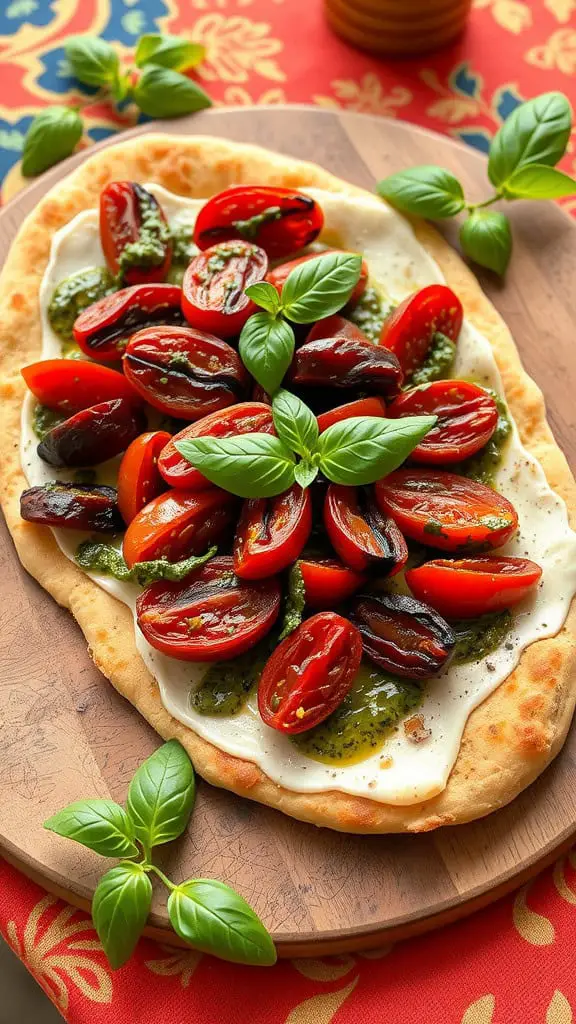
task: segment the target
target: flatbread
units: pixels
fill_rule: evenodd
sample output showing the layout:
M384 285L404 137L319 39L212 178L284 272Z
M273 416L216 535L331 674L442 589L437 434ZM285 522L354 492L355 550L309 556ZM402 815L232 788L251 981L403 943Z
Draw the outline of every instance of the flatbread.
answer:
M20 411L25 389L19 367L40 358L42 340L37 298L53 234L81 211L97 206L101 188L117 178L156 182L176 193L190 197L207 197L235 183L317 187L349 195L366 194L315 165L275 154L260 148L207 137L147 135L98 152L42 199L20 228L0 278L0 500L22 564L59 603L70 610L82 628L97 667L165 739L177 737L189 753L198 772L211 783L273 807L300 819L339 830L360 833L419 832L484 816L512 799L536 778L562 748L576 702L576 601L572 605L566 624L556 637L536 642L523 652L518 668L470 715L456 762L444 791L432 799L412 806L394 806L338 792L298 793L273 783L257 765L226 754L171 717L161 704L158 687L136 650L131 610L100 588L62 554L49 530L20 520L18 498L27 485L19 460ZM542 393L523 369L510 332L459 257L429 225L415 221L416 236L441 267L447 281L462 300L467 318L489 339L501 374L507 399L524 445L540 460L551 487L566 500L573 526L576 518L576 484L547 423Z

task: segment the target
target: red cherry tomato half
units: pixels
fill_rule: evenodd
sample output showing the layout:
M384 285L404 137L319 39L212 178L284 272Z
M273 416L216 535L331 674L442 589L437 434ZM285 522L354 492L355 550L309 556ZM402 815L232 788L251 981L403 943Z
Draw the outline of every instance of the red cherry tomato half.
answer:
M320 252L313 252L286 263L281 264L270 271L267 275L266 280L274 286L280 295L283 286L288 276L292 270L301 264L322 255L331 254L342 250L327 249ZM367 286L369 272L367 263L363 259L361 270L360 278L350 298L349 302L356 302L364 292Z
M441 332L453 341L457 340L462 325L463 309L459 299L451 289L444 285L437 284L426 287L409 296L391 313L384 323L378 343L396 354L405 373L409 375L421 364L426 356L435 332Z
M187 321L195 328L226 338L238 335L247 320L258 309L245 293L247 286L264 280L268 267L268 257L261 248L243 241L230 241L221 243L203 251L193 259L186 270L182 285L183 292L182 308Z
M142 431L146 424L146 417L141 407L124 398L118 398L95 405L74 414L48 431L37 447L37 453L42 460L55 467L84 467L97 465L123 452Z
M280 572L297 559L309 536L312 524L312 501L309 490L295 484L287 491L273 498L248 499L244 503L238 524L234 544L234 570L239 577L246 579L260 579Z
M151 327L133 334L127 346L123 360L124 373L136 392L153 406L166 414L194 421L236 403L248 387L249 376L236 351L223 340L190 327Z
M447 622L434 609L423 603L405 595L381 592L354 597L350 611L350 618L361 634L365 654L383 669L399 676L415 679L428 678L441 670L451 657L455 644L454 634Z
M181 324L185 322L180 306L181 290L176 286L165 284L139 285L121 290L90 305L75 320L73 328L74 338L84 353L99 362L117 362L121 357L131 335L137 330L157 324Z
M281 597L281 588L277 577L255 582L243 581L234 575L232 557L215 557L178 583L159 582L147 587L137 600L136 607L138 625L148 642L156 649L179 660L208 662L230 659L253 647L272 627L279 613Z
M261 717L268 726L288 734L301 733L322 722L339 706L351 688L360 665L362 654L362 640L359 632L349 621L332 612L320 612L304 622L278 646L265 665L258 688L258 704Z
M321 319L315 323L307 334L305 343L328 339L344 338L350 341L355 341L365 345L369 345L374 348L373 344L356 324L338 313Z
M159 495L141 510L130 523L124 537L123 554L129 568L139 562L164 558L172 562L197 554L203 554L209 546L216 542L234 518L237 502L234 496L216 487L199 493L173 490Z
M269 406L256 402L243 402L211 414L186 427L171 438L158 459L158 468L165 481L172 487L199 490L212 486L199 470L192 466L176 449L175 442L201 436L226 437L247 433L275 433L271 410Z
M123 524L117 503L117 494L114 488L102 485L86 485L59 481L55 481L45 485L33 487L24 491L20 499L20 514L22 519L35 524L61 528L88 531L114 533L123 530Z
M312 242L322 230L324 218L320 206L310 197L300 192L289 188L263 186L233 186L211 198L200 211L195 224L194 241L202 251L220 242L236 239L257 243L271 258L278 259L294 253Z
M393 418L425 414L435 414L438 418L436 425L431 429L423 440L411 453L411 458L418 462L440 465L460 461L476 453L489 441L498 423L498 410L494 399L482 388L472 383L458 380L441 380L424 384L406 391L392 402L388 409L388 415Z
M393 353L371 343L361 335L357 340L346 336L328 337L306 342L295 352L289 373L293 382L306 387L352 389L386 395L396 395L402 383L403 375L399 362Z
M470 618L512 607L520 602L537 587L542 575L542 569L534 562L524 558L508 556L488 556L455 560L435 559L406 572L405 578L408 585L417 598L431 605L447 618L458 619Z
M512 504L504 497L483 484L449 472L414 468L397 470L375 484L376 499L382 511L393 517L403 534L428 546L450 551L484 550L501 546L513 536L518 526L518 516Z
M387 414L385 401L378 397L369 397L344 404L319 415L317 419L319 431L321 433L334 424L353 417L366 416L386 417Z
M172 244L166 218L156 198L138 183L129 181L118 181L111 183L102 190L100 198L100 234L102 246L108 267L115 276L123 269L123 278L129 285L164 281L171 264L172 254ZM144 242L146 256L138 255L139 244Z
M298 564L301 572L304 585L306 604L312 608L319 609L328 609L333 608L349 598L366 580L366 574L356 572L337 560L328 558L319 558L315 559L299 559Z
M128 525L146 505L166 489L166 485L158 470L158 458L161 451L171 439L171 435L163 430L141 434L128 447L122 459L118 474L118 503L124 522Z
M75 413L97 404L119 398L128 399L139 404L138 397L122 374L108 367L84 360L62 359L47 359L25 366L21 372L29 389L43 406L69 414Z
M358 573L364 573L371 567L377 567L383 574L394 575L401 570L408 557L408 549L400 530L389 516L382 514L376 505L371 493L358 488L332 484L327 489L324 505L324 521L330 541L343 562Z

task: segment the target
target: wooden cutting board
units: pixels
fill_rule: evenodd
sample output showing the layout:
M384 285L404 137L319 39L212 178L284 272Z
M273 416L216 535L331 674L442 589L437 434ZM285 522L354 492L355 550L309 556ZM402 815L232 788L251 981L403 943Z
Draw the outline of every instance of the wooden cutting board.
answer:
M562 754L537 782L508 807L482 821L418 836L354 837L314 828L202 783L192 825L182 840L158 851L158 862L174 880L211 875L234 885L266 921L283 956L320 955L373 947L457 919L520 884L567 847L576 827L576 730L571 731ZM86 909L105 860L42 829L44 819L71 800L99 795L123 801L132 771L158 744L158 738L130 705L124 702L92 664L80 628L21 568L4 525L0 539L2 598L0 606L0 851L13 863L49 889ZM145 126L121 137L158 130L214 135L261 144L294 156L314 160L341 177L372 190L377 179L413 163L440 163L457 173L472 199L487 195L484 157L450 140L401 122L295 106L213 111L181 120ZM516 249L505 286L488 273L480 275L481 283L512 329L528 370L544 391L554 433L574 465L575 316L568 304L576 270L576 229L567 216L550 203L510 204ZM0 259L4 257L23 217L47 190L105 142L57 167L16 197L0 215ZM169 942L178 942L168 929L163 890L156 892L150 930Z

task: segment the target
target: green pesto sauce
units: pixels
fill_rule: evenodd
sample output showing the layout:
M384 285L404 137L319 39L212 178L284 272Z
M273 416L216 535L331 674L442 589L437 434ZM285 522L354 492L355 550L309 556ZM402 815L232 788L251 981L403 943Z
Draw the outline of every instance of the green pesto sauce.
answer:
M304 733L290 738L300 752L313 759L326 763L353 763L367 758L382 746L390 731L403 717L419 705L422 698L422 689L413 682L392 676L367 661L363 661L353 687L341 705L322 723Z
M386 302L375 288L369 285L353 307L345 311L345 315L360 328L363 332L374 344L378 343L384 321L390 312L392 307L390 303Z
M467 477L488 486L493 486L496 474L501 463L504 451L512 431L512 424L505 401L495 392L491 389L485 388L495 400L498 409L499 417L495 431L488 443L475 455L466 460L451 467L451 471Z
M138 196L140 215L140 221L138 238L124 246L118 261L120 278L132 267L149 267L160 266L163 262L166 255L166 246L171 240L170 230L162 215L160 207L155 198L143 189L139 189Z
M171 228L172 252L172 263L166 279L168 283L174 284L178 286L182 285L183 277L188 265L194 257L199 251L192 239L193 230L192 226L181 224Z
M33 431L41 441L51 429L63 421L66 417L62 413L52 410L45 406L38 404L34 407L33 418Z
M190 695L190 703L193 710L202 715L209 716L231 716L241 711L249 695L256 685L266 662L276 642L276 638L272 639L268 636L252 649L230 661L214 663L207 671L199 688Z
M115 290L113 277L106 268L96 267L73 274L59 283L53 293L48 309L48 317L51 327L63 343L63 354L68 355L64 348L78 350L74 341L72 329L75 320L82 310Z
M245 220L238 220L233 222L234 228L243 240L250 241L256 241L261 228L264 225L281 219L282 215L282 210L277 206L272 206L264 210L259 214Z
M497 649L504 641L511 631L513 620L509 610L485 615L472 620L464 620L450 624L457 639L452 661L456 665L480 660Z
M440 332L435 332L430 348L424 361L413 373L408 386L410 387L446 378L450 375L456 352L456 347L454 342Z

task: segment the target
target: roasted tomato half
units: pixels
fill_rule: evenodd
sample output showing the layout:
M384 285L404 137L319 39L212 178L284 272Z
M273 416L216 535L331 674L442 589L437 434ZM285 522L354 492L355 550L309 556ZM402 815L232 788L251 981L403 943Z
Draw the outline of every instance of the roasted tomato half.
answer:
M393 517L404 535L425 545L449 551L480 551L498 547L506 543L514 534L518 525L518 516L512 504L503 496L483 484L449 472L414 468L397 470L375 484L376 499L383 512Z
M275 433L272 415L270 407L258 402L242 402L211 414L186 427L172 438L161 453L158 463L159 470L163 478L170 486L192 490L201 490L212 486L199 470L192 466L176 449L175 442L201 436L228 437L246 433Z
M55 467L83 467L97 465L119 454L142 432L146 424L145 414L142 409L126 398L117 398L82 410L54 427L46 433L37 447L37 453L42 460Z
M394 575L402 569L408 557L408 550L405 540L393 519L388 515L381 512L374 499L372 491L361 488L332 484L327 489L324 505L324 522L330 541L343 562L357 573L364 573L370 568L377 568L382 575Z
M163 558L173 562L194 555L204 553L210 545L216 543L233 520L237 506L237 498L217 487L199 493L171 490L159 495L143 508L130 523L124 537L123 554L129 568L139 562Z
M28 388L42 405L69 415L100 403L119 398L131 399L138 404L138 397L124 376L111 368L92 362L64 358L44 360L26 366L21 371Z
M268 267L268 257L262 248L244 241L230 241L215 245L195 257L188 266L183 279L182 308L188 322L195 328L226 338L239 334L246 321L258 309L245 293L245 287L264 280Z
M338 336L305 342L295 353L290 370L291 379L296 384L307 387L346 389L353 389L391 396L396 395L402 383L403 375L398 361L394 354L365 340Z
M202 251L223 241L239 239L257 244L272 258L278 259L296 252L312 242L321 231L324 219L320 206L310 197L300 192L289 188L263 186L235 186L225 190L208 201L200 211L195 224L194 241Z
M387 414L385 401L378 397L369 397L344 404L335 408L320 414L317 419L320 434L329 427L337 423L352 417L367 416L386 417Z
M490 439L498 423L498 410L494 399L482 388L472 383L458 380L440 380L409 389L394 400L387 410L391 418L427 414L437 415L438 421L411 454L411 458L417 462L441 465L463 460L478 452Z
M449 660L455 644L455 637L449 625L435 610L411 597L386 593L360 595L353 600L350 612L350 618L360 632L365 653L377 664L386 670L400 676L416 679L427 678L439 672Z
M168 325L185 323L181 308L181 289L169 284L151 285L139 285L121 290L94 303L83 311L76 319L73 329L74 338L84 353L99 362L117 362L121 358L131 335L139 329L159 324Z
M447 618L458 619L470 618L513 607L535 590L542 576L542 568L534 562L524 558L509 556L485 556L451 560L435 559L406 572L405 577L408 585L417 598L427 602Z
M303 578L306 604L310 607L316 609L328 609L337 607L340 603L348 599L368 579L365 574L356 572L334 558L301 558L298 563Z
M158 470L158 459L161 451L171 439L171 435L163 430L141 434L128 447L122 459L118 475L118 503L124 522L128 525L146 505L166 489L166 485Z
M102 190L100 198L100 234L102 246L108 267L114 275L120 274L129 285L164 281L171 264L172 246L170 232L164 213L155 197L138 183L129 181L119 181L111 183Z
M275 497L247 499L244 503L238 524L234 544L234 568L237 575L246 579L258 579L273 575L281 571L297 559L309 537L312 525L312 501L309 490L295 484L287 491Z
M435 333L439 332L456 342L461 329L463 317L463 308L459 299L451 289L444 285L434 284L426 287L407 297L387 318L382 329L379 344L395 353L405 374L409 376L424 360L428 352Z
M168 656L187 661L219 661L234 658L255 645L270 630L277 618L280 609L281 589L278 579L273 577L256 582L240 580L234 573L232 557L215 557L179 583L159 582L147 587L137 600L136 607L138 624L147 641L155 648Z
M332 612L320 612L305 621L278 646L265 665L258 688L258 704L261 717L267 725L281 732L293 734L308 730L328 717L341 703L351 688L358 670L362 655L362 641L359 633L349 621Z
M49 484L33 487L23 492L20 501L20 514L22 519L34 523L53 527L112 533L123 529L123 522L118 508L116 489L101 485L86 485L56 481Z
M326 255L330 253L341 252L341 250L326 249L320 252L313 252L288 262L281 264L268 272L266 280L274 286L280 294L284 284L291 271L301 264L322 255ZM360 277L358 282L351 296L349 301L353 303L359 299L366 289L368 280L368 265L363 259Z
M249 376L236 351L223 340L190 327L153 327L139 331L130 338L123 360L124 373L135 391L154 407L167 414L189 420L196 420L233 404L241 398L248 387Z

